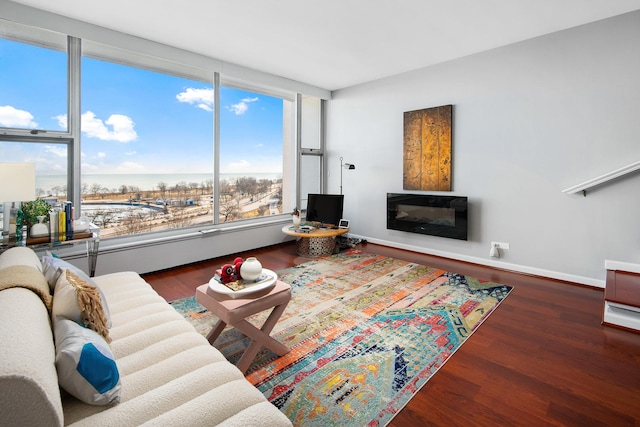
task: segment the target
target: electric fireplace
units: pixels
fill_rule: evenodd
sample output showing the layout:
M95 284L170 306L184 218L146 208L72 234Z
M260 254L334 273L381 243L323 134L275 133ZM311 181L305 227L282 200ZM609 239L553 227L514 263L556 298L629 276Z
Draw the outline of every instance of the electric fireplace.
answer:
M387 193L387 229L430 235L461 240L467 240L467 197L392 193Z

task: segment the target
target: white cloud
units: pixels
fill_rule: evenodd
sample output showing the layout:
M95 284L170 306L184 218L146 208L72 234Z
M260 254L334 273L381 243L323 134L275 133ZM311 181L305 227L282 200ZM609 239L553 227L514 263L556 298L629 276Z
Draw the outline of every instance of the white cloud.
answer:
M11 106L0 106L0 125L4 127L27 128L37 128L38 123L33 121L33 115L27 111L17 109Z
M137 153L134 149L133 151L129 151L124 153L125 155L130 156L137 154Z
M62 114L54 117L58 122L60 128L65 129L67 129L67 116L66 114Z
M98 152L97 155L98 158L104 158L106 157L106 153L104 152Z
M197 108L199 108L209 112L213 112L214 98L214 89L203 89L187 88L186 90L176 95L176 99L180 102L191 104L195 104Z
M242 99L239 103L226 107L228 110L236 114L237 115L241 115L245 113L248 109L249 108L249 104L257 101L259 100L258 96L253 98L246 98Z
M100 119L96 118L94 112L88 111L82 115L82 130L90 137L95 137L102 140L113 140L124 143L132 141L137 139L137 134L134 128L135 125L132 119L126 116L117 114L113 114L104 122ZM109 130L108 126L111 126L112 130Z
M115 141L125 143L133 141L137 139L137 133L134 128L135 124L131 118L127 116L118 114L113 114L104 122L100 119L91 111L88 111L81 116L81 126L82 130L87 136L97 138L102 140ZM67 128L67 115L60 115L55 117L58 121L61 128Z
M45 148L45 152L50 153L57 157L64 158L68 157L67 156L67 150L66 146L62 146L46 145Z

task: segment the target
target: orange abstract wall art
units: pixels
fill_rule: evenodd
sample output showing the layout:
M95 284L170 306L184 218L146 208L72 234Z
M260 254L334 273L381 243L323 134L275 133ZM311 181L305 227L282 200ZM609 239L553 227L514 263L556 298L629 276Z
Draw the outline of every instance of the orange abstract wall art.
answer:
M406 190L437 191L451 191L452 159L452 104L438 107L406 112L404 114L403 187Z

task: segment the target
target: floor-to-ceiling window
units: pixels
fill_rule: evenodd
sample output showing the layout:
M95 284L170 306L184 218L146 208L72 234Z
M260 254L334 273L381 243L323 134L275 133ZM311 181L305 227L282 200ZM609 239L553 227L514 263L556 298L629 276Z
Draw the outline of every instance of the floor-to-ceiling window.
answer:
M283 205L283 196L289 193L293 183L292 179L283 180L283 172L286 167L293 167L284 160L284 153L294 149L291 143L293 128L290 113L293 99L222 85L220 91L220 187L219 198L221 222L281 214L289 208Z
M37 195L59 203L71 198L70 186L79 190L73 199L80 205L78 211L102 228L101 237L108 237L179 229L289 213L295 205L296 167L295 116L296 94L239 82L216 84L217 72L150 55L140 55L123 49L0 20L0 161L31 161L36 163ZM76 89L70 77L74 75L80 80ZM70 124L74 120L80 124L77 133Z
M62 123L59 118L66 117L68 109L68 66L67 37L61 34L40 29L23 26L7 21L0 21L0 95L0 133L3 137L0 141L0 162L35 162L38 176L53 175L60 176L55 182L39 180L35 194L41 197L50 194L64 197L67 193L67 182L69 150L71 140L66 123Z
M142 64L124 64L83 55L82 63L81 130L82 158L81 163L82 213L99 226L103 237L185 228L213 222L212 202L214 171L213 167L214 91L213 83L142 68Z

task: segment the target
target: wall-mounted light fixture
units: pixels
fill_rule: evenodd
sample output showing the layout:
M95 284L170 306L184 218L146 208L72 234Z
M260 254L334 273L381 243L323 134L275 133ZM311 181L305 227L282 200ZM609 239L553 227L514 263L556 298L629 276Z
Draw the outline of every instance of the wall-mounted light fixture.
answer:
M350 163L343 163L343 157L340 157L341 166L340 167L340 173L341 171L340 180L340 194L342 194L343 184L342 186L343 180L343 170L345 169L349 170L353 170L355 169L355 165Z

